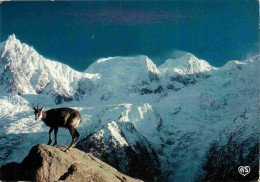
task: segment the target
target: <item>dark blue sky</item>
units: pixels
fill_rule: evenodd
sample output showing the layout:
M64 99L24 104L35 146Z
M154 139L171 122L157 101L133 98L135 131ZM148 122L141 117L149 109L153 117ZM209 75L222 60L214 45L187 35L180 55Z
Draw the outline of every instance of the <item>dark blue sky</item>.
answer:
M223 0L206 2L202 0L195 1L151 2L127 2L123 1L111 2L4 2L0 5L1 15L1 41L4 41L9 35L14 33L20 40L32 46L41 54L45 57L65 63L78 70L83 71L95 60L102 57L117 56L131 56L141 54L147 55L158 65L162 64L176 50L180 50L190 52L216 66L222 66L227 60L236 59L244 59L250 56L258 53L259 47L259 19L258 0Z

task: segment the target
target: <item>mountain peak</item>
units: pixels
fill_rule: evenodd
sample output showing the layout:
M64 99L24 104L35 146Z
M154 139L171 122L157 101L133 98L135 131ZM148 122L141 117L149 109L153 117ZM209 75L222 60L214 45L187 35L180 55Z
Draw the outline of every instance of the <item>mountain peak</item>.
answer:
M216 69L216 68L210 65L207 61L200 59L199 59L194 55L190 53L186 53L181 56L180 57L166 60L166 62L159 67L159 70L163 73L170 71L177 72L175 73L182 74L194 74L211 71L211 70Z
M9 41L13 41L18 40L15 35L16 34L11 34L13 35L9 35L7 40Z
M7 39L5 40L7 41L1 42L0 46L1 52L2 50L2 55L6 53L8 50L12 50L12 52L16 50L16 49L20 49L20 50L26 47L30 47L28 45L24 44L21 43L19 39L16 38L15 34L11 34L13 35L9 35Z
M49 94L55 96L57 94L61 96L70 97L76 92L75 89L78 85L78 82L83 79L92 79L98 78L98 75L83 73L74 70L68 66L59 62L50 60L45 58L39 54L37 52L34 48L26 44L19 41L14 34L10 35L6 41L0 44L1 59L0 66L1 68L5 68L0 70L0 87L1 87L8 92L13 92L21 94L40 93ZM63 89L58 89L61 87Z
M128 71L131 76L132 74L129 68L133 68L141 73L146 72L151 72L158 75L158 71L156 66L147 56L143 55L138 55L140 56L130 57L120 57L122 56L104 58L100 58L86 69L85 72L90 73L104 73L108 74L109 72L107 71L109 67L110 72L113 76L116 73L124 74L125 75Z
M15 34L11 34L13 35L9 35L7 39L4 43L5 47L4 45L5 49L9 49L10 48L14 45L20 44L19 45L19 46L22 45L19 39L16 38Z

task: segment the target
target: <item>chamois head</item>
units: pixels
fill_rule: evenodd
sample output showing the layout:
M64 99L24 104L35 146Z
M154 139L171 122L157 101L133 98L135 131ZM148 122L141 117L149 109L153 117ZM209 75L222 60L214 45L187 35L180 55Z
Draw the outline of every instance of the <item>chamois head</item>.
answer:
M39 104L37 104L37 108L36 109L33 103L33 107L35 115L35 120L38 121L36 120L41 120L42 118L42 112L44 107L40 108L39 109Z

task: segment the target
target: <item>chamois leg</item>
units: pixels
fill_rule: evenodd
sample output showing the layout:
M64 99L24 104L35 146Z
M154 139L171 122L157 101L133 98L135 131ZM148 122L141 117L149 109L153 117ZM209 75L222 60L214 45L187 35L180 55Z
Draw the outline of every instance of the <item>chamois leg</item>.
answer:
M52 126L49 131L49 141L47 145L50 145L52 141L51 136L51 134L53 130Z
M78 139L80 135L76 129L75 127L75 135L76 137L75 144Z
M57 146L57 138L58 128L54 128L55 141L53 145L53 146Z
M75 131L77 130L73 127L70 127L69 130L72 137L72 141L68 149L69 149L75 146L76 138L77 140L76 133Z

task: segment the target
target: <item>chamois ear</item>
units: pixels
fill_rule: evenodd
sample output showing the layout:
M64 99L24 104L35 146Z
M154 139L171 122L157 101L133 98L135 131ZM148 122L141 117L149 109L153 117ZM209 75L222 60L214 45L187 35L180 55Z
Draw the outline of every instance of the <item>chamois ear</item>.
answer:
M43 106L40 110L42 111L43 110L45 106Z

